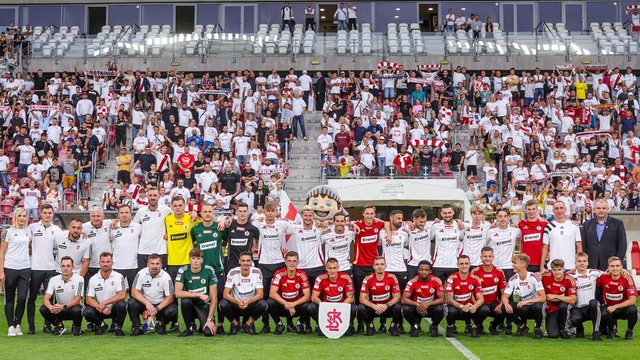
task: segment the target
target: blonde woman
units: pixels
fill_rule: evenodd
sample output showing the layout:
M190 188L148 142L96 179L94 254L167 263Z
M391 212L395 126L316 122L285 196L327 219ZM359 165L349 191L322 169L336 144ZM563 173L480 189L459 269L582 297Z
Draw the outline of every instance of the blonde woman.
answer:
M0 284L4 286L5 301L4 310L8 325L8 336L23 336L20 326L24 312L29 289L31 266L31 262L29 250L29 246L31 239L31 233L28 228L27 211L23 208L17 208L12 215L12 226L4 232L3 240L0 245Z

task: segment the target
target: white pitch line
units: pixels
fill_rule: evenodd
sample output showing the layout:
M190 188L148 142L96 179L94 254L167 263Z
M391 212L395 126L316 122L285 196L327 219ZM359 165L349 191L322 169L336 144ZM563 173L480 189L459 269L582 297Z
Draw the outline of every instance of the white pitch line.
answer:
M467 359L470 360L480 360L480 358L473 353L473 352L463 345L460 341L455 338L449 338L445 337L446 340ZM445 328L441 325L438 327L439 331L443 331L446 332L446 328ZM431 319L427 317L427 323L428 321L431 325Z

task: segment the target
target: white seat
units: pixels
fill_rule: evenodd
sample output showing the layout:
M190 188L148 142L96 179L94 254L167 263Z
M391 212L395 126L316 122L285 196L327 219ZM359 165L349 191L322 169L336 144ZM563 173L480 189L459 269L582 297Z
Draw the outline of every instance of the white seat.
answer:
M271 31L274 31L279 32L280 30L280 24L272 24L271 27Z
M204 26L199 24L198 24L194 26L194 31L197 32L202 33L203 31Z
M152 33L158 34L160 30L160 26L158 25L151 25L150 30L151 34Z
M196 46L192 44L189 44L185 45L185 54L188 55L195 55L195 52Z
M369 55L371 54L371 41L369 40L363 40L362 42L362 46L361 50L362 54Z
M388 39L391 40L397 40L398 36L396 32L389 32L388 35Z
M153 44L155 45L151 46L151 55L155 56L159 56L161 51L161 47L162 46Z
M418 23L411 23L410 26L410 30L416 30L420 31L421 27L420 29L420 24Z
M101 30L104 33L108 33L112 30L111 29L109 25L106 25L102 27Z
M265 44L266 53L269 54L275 54L275 47L276 49L275 43L269 42Z
M256 42L256 43L253 44L253 53L256 54L261 54L263 49L263 46Z
M121 33L123 29L121 25L117 25L113 26L112 32Z
M161 29L162 31L171 32L171 26L169 25L162 25Z
M409 45L402 45L401 48L401 53L404 55L410 55L411 53L411 49Z

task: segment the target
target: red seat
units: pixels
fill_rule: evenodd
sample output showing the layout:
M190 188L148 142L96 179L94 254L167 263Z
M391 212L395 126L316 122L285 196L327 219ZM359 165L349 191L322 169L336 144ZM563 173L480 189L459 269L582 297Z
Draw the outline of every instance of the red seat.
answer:
M75 202L76 192L72 189L68 188L70 189L66 189L64 193L65 199L65 203L71 203Z
M0 213L2 217L3 222L7 224L11 221L12 217L12 213L14 205L14 201L7 199L0 202Z
M636 272L636 274L640 274L640 243L637 241L633 241L632 244L631 257L632 267Z
M30 186L29 185L30 179L27 177L20 179L20 185L22 188L26 188Z

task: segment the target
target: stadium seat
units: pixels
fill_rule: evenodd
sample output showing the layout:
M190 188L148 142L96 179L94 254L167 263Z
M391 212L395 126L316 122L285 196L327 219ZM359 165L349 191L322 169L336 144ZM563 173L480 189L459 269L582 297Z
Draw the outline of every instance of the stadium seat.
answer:
M636 275L640 275L640 244L637 240L632 242L631 257L631 268L635 271Z

